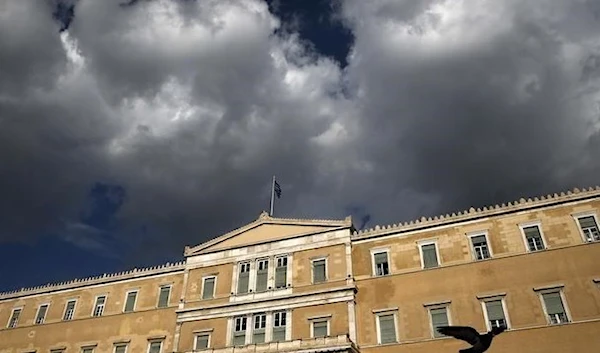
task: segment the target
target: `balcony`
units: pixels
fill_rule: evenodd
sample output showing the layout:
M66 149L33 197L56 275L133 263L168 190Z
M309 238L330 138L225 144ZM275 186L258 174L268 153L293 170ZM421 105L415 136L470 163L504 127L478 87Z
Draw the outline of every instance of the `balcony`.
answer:
M357 353L358 351L355 345L347 335L340 335L327 337L303 339L290 341L262 343L263 344L251 344L243 346L220 348L212 348L187 352L178 352L181 353L254 353L277 352L290 352L301 353L324 352L350 352Z

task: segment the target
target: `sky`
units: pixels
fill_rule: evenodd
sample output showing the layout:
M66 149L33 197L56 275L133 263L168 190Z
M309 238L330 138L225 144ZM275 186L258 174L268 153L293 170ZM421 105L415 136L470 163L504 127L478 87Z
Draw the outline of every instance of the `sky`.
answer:
M351 215L357 228L399 222L600 184L600 0L327 0L105 0L5 0L0 3L0 261L0 291L181 260L185 245L196 245L252 221L269 208L272 176L276 175L283 194L275 202L275 217L337 219Z

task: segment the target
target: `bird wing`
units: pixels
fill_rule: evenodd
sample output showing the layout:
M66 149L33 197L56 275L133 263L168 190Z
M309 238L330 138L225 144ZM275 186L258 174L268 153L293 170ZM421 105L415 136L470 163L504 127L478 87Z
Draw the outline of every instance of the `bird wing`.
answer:
M447 336L451 336L458 339L465 341L471 344L471 345L475 345L480 342L480 336L478 332L474 328L466 326L442 326L437 328L437 331L442 334Z

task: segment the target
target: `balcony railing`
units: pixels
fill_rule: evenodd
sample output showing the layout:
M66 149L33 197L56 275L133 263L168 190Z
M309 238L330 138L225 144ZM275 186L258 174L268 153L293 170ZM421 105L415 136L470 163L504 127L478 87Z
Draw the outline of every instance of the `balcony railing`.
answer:
M251 344L242 346L219 348L211 348L186 352L173 352L176 353L254 353L277 352L299 352L303 353L320 352L337 352L341 351L352 352L357 352L356 345L349 339L348 335L338 335L326 337L303 339L279 342L271 342L259 344Z

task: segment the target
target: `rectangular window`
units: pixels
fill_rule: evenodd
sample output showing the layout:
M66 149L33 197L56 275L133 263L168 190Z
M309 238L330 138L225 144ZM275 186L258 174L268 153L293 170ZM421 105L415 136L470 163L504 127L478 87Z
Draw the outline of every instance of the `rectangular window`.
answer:
M210 334L200 334L195 336L195 345L194 350L201 350L209 348L210 336Z
M268 259L262 259L257 261L256 286L256 291L258 292L262 292L267 290L268 273L269 261Z
M65 311L63 317L63 321L68 321L73 319L75 310L76 300L68 300L65 306Z
M394 313L386 313L384 314L377 314L377 320L379 337L379 344L393 343L397 342L396 331L396 326L395 317Z
M318 337L324 337L328 336L329 332L328 328L329 324L328 325L328 320L314 320L312 323L312 330L313 336L311 336L315 338Z
M161 308L167 307L170 295L171 287L170 285L163 285L165 286L160 286L158 302L158 307Z
M318 283L327 281L326 280L326 260L324 259L321 259L317 260L313 260L312 262L313 278L313 283Z
M235 317L234 320L233 346L240 346L245 345L245 338L247 326L247 317L243 316L245 317Z
M92 353L94 352L94 348L92 347L82 347L81 349L81 353Z
M18 309L13 309L10 319L9 318L8 328L13 328L17 326L22 309L20 308L16 308Z
M95 304L94 309L92 314L95 318L96 317L102 316L105 305L106 300L106 296L97 296Z
M207 277L203 278L202 293L202 299L210 299L214 298L215 292L216 276L209 276L211 277Z
M285 288L287 285L287 268L288 258L286 257L279 257L276 259L275 280L275 288Z
M436 243L428 243L426 244L422 244L420 248L421 250L422 264L423 268L431 268L438 267L439 265L436 247Z
M127 348L127 344L118 344L114 345L114 353L126 353Z
M132 312L134 311L137 297L137 291L131 291L127 293L126 292L126 297L125 301L124 312Z
M586 242L600 241L600 234L599 229L594 215L587 216L578 218L578 221Z
M250 263L241 263L239 264L238 285L237 292L240 293L247 293L249 290L249 283L250 267Z
M287 318L286 316L286 312L275 312L273 315L273 328L272 341L286 341L286 322Z
M253 338L252 343L264 343L265 341L266 316L266 314L262 313L260 314L256 314L253 319L254 323Z
M474 254L476 260L481 260L490 258L490 254L486 237L483 233L482 235L472 236L471 241Z
M488 325L488 329L497 328L502 326L507 327L507 322L501 298L496 300L485 301L485 308L487 315Z
M65 348L60 348L58 349L52 349L51 348L50 353L63 353L65 352Z
M448 316L446 307L441 307L437 308L433 308L429 309L433 333L433 337L442 337L443 335L438 332L437 328L441 326L448 326L449 324Z
M532 225L534 226L523 227L523 231L528 248L531 252L543 250L545 249L541 233L538 225Z
M49 305L50 304L42 304L44 305L40 305L38 309L35 321L35 324L41 324L44 322Z
M149 341L148 352L149 353L161 353L162 343L161 341L151 341L150 343Z
M373 258L375 269L375 276L382 276L387 275L390 273L389 269L388 256L388 252L386 251L383 251L379 252L373 253Z
M549 322L552 324L557 324L569 322L560 293L560 291L554 291L550 292L542 293L542 296Z

